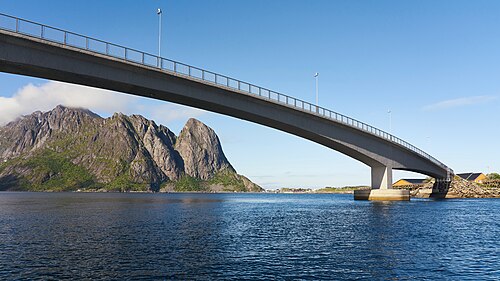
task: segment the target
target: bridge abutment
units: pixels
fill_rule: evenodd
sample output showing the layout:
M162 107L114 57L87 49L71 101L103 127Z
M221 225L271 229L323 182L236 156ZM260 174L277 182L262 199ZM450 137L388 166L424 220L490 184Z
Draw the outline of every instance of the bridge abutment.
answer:
M392 167L386 166L371 167L371 190L354 190L354 200L372 200L395 201L405 201L410 200L410 195L408 190L392 189Z

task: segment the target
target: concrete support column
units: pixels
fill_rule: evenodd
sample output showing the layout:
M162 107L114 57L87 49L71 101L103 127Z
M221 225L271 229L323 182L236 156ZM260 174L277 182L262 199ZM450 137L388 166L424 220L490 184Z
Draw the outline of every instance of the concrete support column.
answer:
M448 194L449 198L453 198L453 195L449 195L448 192L449 189L451 184L451 180L448 179L452 177L447 177L449 178L444 178L442 179L436 178L432 189L432 193L428 196L434 198L446 198Z
M379 167L372 167L371 170L371 188L374 189L391 189L392 187L392 167L387 167L381 166Z
M410 195L408 190L392 189L392 167L379 166L371 168L371 190L354 190L354 200L389 200L406 201L410 200Z

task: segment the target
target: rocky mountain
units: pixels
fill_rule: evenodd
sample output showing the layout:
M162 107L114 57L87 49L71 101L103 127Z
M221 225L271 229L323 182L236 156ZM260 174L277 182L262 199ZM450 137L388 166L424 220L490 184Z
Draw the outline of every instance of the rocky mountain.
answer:
M178 136L164 126L138 115L127 116L117 112L111 118L103 118L88 110L58 106L51 111L43 113L38 111L0 127L0 190L48 190L52 191L71 190L155 191L261 191L262 189L243 176L238 175L225 156L218 138L213 130L196 119L190 119Z

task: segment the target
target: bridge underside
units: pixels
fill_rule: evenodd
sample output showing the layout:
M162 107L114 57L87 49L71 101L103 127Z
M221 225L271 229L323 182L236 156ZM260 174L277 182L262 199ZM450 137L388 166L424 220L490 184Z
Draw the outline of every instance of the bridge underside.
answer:
M55 43L51 43L9 32L0 31L0 71L66 82L110 90L177 103L243 119L277 129L315 142L333 149L364 163L372 168L372 189L386 190L392 188L392 169L419 172L438 179L445 179L449 174L445 168L402 146L367 132L342 123L283 104L271 102L266 98L255 96L226 87L198 80L185 76L134 63Z

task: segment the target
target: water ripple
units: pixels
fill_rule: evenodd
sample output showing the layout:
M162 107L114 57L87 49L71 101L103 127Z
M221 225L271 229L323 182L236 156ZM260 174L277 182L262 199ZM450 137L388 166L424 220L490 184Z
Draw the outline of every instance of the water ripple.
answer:
M353 201L351 195L241 194L89 194L67 193L0 193L0 279L11 280L25 279L34 280L60 279L203 280L223 279L248 280L264 279L283 280L316 280L349 279L374 280L500 280L500 219L500 201L487 199L455 200L413 200L409 202L379 202Z

